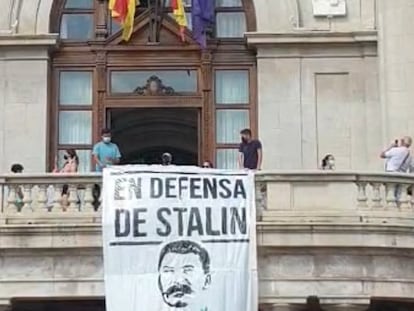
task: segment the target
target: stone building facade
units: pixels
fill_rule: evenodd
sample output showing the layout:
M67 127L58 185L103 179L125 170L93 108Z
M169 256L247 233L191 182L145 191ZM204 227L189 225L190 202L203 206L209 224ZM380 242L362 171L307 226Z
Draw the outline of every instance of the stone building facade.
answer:
M336 155L339 167L343 169L378 169L382 166L377 159L378 150L391 139L414 132L411 123L411 44L412 35L410 29L412 7L409 1L357 0L346 0L343 14L329 16L326 12L319 16L315 10L325 2L335 11L335 1L300 0L256 1L246 1L252 9L248 14L255 14L255 29L245 34L247 44L256 52L257 72L257 95L256 112L258 135L265 146L264 168L275 169L312 169L317 167L322 155L329 153ZM0 16L1 94L1 170L6 172L12 162L23 162L28 171L37 172L46 171L48 164L48 156L53 139L49 133L50 72L51 52L57 47L59 35L51 32L50 17L53 0L32 1L7 0Z
M247 44L256 55L257 73L257 98L255 114L257 133L265 146L264 168L287 169L309 169L316 168L322 156L329 152L337 157L339 167L345 169L378 169L382 167L377 158L378 150L392 138L412 133L410 96L411 58L411 41L410 27L412 8L409 1L351 0L344 1L344 12L331 15L326 7L333 12L341 9L341 2L301 0L247 1L254 26L245 35ZM50 125L51 80L50 75L51 51L57 50L59 35L52 32L50 23L53 0L29 1L7 0L0 19L1 85L1 142L1 170L6 171L12 162L23 162L28 171L37 172L45 171L48 167L50 147L54 140L49 133Z

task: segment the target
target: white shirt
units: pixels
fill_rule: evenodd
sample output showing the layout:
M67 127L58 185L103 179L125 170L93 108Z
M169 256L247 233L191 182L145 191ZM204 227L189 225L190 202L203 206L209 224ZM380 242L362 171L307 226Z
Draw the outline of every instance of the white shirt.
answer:
M402 147L395 147L385 152L385 157L387 160L385 170L391 172L407 172L410 167L412 161L411 156L409 153L410 152L408 148L404 146L400 146Z

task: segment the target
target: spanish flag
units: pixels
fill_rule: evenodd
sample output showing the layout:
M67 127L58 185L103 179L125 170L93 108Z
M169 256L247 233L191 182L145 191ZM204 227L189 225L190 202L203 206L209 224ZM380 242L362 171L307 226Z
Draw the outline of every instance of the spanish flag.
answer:
M123 40L127 41L130 39L133 29L135 13L136 6L140 4L140 0L109 0L109 9L111 13L112 18L113 18L121 24L123 31L122 36Z
M180 27L180 31L182 42L183 40L184 43L185 39L184 35L185 27L187 27L187 20L184 7L183 0L171 0L171 6L173 10L173 14L174 18Z

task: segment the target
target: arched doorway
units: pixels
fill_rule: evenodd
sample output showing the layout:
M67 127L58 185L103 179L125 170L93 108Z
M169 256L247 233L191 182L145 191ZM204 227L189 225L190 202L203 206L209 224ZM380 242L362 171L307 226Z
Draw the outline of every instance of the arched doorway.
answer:
M90 0L59 0L54 3L51 20L51 31L60 33L61 44L52 54L50 122L50 152L49 161L51 166L56 158L61 159L65 148L75 148L80 156L82 171L91 170L91 148L100 138L100 128L111 127L114 132L114 140L120 145L124 163L155 162L164 151L172 152L177 164L196 164L209 159L219 168L235 168L240 129L249 127L256 132L256 65L254 52L246 48L244 33L255 29L251 0L216 0L216 23L209 36L207 49L202 50L192 38L191 24L185 33L185 43L182 42L178 26L170 16L171 10L167 3L160 28L158 42L153 41L153 12L145 0L137 7L133 35L127 43L123 41L118 27L109 17L106 1ZM191 0L186 0L186 13L191 15Z

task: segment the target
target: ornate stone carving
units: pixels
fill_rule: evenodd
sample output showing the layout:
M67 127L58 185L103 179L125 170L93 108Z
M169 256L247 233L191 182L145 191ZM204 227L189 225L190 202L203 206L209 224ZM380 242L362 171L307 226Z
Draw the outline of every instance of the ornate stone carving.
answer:
M176 95L175 91L172 87L166 86L163 84L161 79L154 75L147 80L147 82L145 86L140 86L135 89L133 93L141 95L154 96Z
M3 23L0 23L0 28L1 26L0 32L10 33L15 34L19 31L18 30L20 15L22 7L22 0L10 0L6 1L5 6L6 10L8 9L7 16L8 17L4 19L4 21L8 20L7 25ZM6 13L1 13L4 14Z

